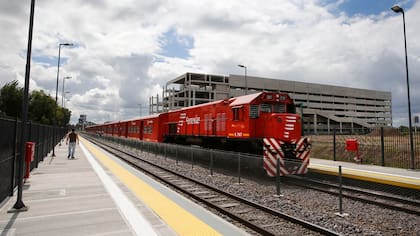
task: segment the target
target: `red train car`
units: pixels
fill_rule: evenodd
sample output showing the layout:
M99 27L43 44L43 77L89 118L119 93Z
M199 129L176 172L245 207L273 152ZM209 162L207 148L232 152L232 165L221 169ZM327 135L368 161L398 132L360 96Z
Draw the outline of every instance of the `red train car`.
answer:
M269 175L273 177L276 173L276 163L278 158L280 162L280 171L281 175L306 173L309 162L310 142L308 138L301 136L302 125L300 116L295 113L295 106L292 99L286 93L264 92L252 94L208 103L132 120L88 127L87 131L95 132L105 128L105 134L130 138L136 138L146 141L185 144L193 144L205 147L261 154L264 159L264 167ZM112 134L108 130L113 130Z
M164 126L166 121L165 116L166 118L166 113L162 113L162 114L155 115L141 118L142 126L143 127L142 132L142 140L152 142L163 142L164 131Z

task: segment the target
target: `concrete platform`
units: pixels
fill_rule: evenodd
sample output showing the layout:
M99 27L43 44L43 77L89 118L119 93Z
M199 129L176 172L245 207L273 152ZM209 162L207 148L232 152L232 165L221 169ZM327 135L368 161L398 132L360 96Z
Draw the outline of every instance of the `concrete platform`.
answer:
M420 171L416 170L397 168L386 167L373 165L353 163L349 162L336 161L312 158L310 160L309 170L314 172L323 173L334 175L338 175L338 167L342 165L342 176L361 180L392 185L402 187L420 190Z
M112 199L80 148L76 147L76 159L67 159L67 146L63 145L55 148L56 157L47 156L38 168L32 171L31 175L24 185L23 202L28 207L28 211L12 213L8 213L16 201L17 193L0 209L0 223L1 235L55 235L135 235L130 225L126 223L126 219L121 215L120 210ZM158 219L149 219L154 223L157 233L163 235L176 235L169 229L159 229L164 224Z
M3 204L0 209L0 236L29 235L132 235L190 235L203 233L207 235L248 235L245 232L176 193L168 189L109 154L105 153L85 140L81 138L81 144L76 147L76 159L67 159L67 146L57 146L55 150L56 157L47 156L32 173L24 185L23 196L23 202L28 207L28 211L8 213L16 201L17 193Z

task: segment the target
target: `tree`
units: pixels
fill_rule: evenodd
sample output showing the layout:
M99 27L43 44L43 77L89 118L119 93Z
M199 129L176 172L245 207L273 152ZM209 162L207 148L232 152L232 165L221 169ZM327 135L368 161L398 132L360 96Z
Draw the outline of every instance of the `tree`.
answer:
M62 126L65 126L69 124L71 116L71 111L66 108L61 108L63 116L63 117L64 118L60 119L60 123L58 123Z
M29 97L29 101L28 114L29 119L34 122L38 122L42 124L50 125L54 125L54 117L57 117L56 121L58 126L65 126L69 124L70 119L71 115L71 111L67 109L59 107L56 103L54 99L50 96L46 94L42 91L32 91ZM12 117L21 117L21 111L23 96L23 88L19 87L16 80L6 84L0 91L0 112Z
M57 107L57 125L60 126L64 126L68 125L71 117L71 111L68 110L68 109L60 107Z
M18 87L18 82L19 81L15 80L3 86L0 90L0 110L6 114L6 115L14 117L21 117L22 104L23 96L23 88Z
M57 108L55 101L51 96L47 95L41 90L42 91L33 91L30 96L29 109L29 119L33 121L39 122L43 124L52 125L54 124L55 111Z

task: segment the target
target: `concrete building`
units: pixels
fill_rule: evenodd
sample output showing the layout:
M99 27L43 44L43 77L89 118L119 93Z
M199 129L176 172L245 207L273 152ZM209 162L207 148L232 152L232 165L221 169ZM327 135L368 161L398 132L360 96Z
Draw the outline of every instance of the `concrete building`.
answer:
M78 120L78 122L77 126L81 127L82 130L84 130L85 125L86 127L87 121L87 115L83 114L81 114Z
M365 132L375 127L392 126L391 92L354 88L283 80L241 75L231 75L227 76L192 73L186 73L168 82L159 101L159 96L150 98L149 110L151 114L169 110L173 110L217 100L263 91L276 91L288 93L299 107L298 112L303 114L305 133L326 134L333 132L334 128L338 133Z

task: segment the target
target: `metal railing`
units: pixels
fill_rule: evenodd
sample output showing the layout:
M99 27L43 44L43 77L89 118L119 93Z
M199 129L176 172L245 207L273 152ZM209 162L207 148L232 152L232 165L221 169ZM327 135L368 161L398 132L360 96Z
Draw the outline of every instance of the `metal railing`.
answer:
M207 148L193 145L184 145L165 143L149 142L137 139L129 139L121 137L108 135L102 135L90 133L81 133L86 137L91 137L97 140L104 140L120 146L120 149L130 148L134 151L145 152L145 157L156 157L170 159L176 166L181 160L183 165L188 162L193 170L195 165L209 170L209 175L213 175L213 173L219 173L237 177L239 183L242 176L250 177L265 178L269 176L264 168L264 161L263 154L254 154ZM295 159L284 159L281 164L286 169L292 169L303 164ZM277 169L278 175L284 175L279 171L280 163L272 163Z
M210 149L192 145L192 146L165 143L147 142L142 140L121 138L116 136L101 135L84 133L83 135L85 135L101 139L108 141L154 155L157 155L174 160L176 164L179 161L190 163L193 169L195 164L209 169L209 174L212 176L213 172L224 173L228 173L231 175L236 175L240 178L241 173L248 176L266 176L266 173L263 167L263 160L262 155L257 155L246 153L241 153L215 149Z
M392 167L411 169L420 169L420 133L415 131L413 136L414 156L414 160L411 159L410 150L410 142L408 132L401 132L396 129L388 129L380 128L368 134L346 134L346 135L335 133L335 132L331 135L315 135L311 136L312 144L312 150L311 157L333 160L342 161L354 162L355 152L346 150L346 139L356 139L358 143L361 162L363 164L369 164Z
M1 132L0 139L0 203L8 196L12 196L17 185L18 181L18 160L25 157L20 152L20 144L21 128L22 122L16 118L0 117L0 128ZM31 164L30 169L37 168L39 163L44 160L44 157L51 151L53 146L57 144L60 139L66 134L66 129L59 127L56 128L57 143L54 143L53 133L54 127L36 123L28 122L27 124L28 136L28 142L35 142L35 147L34 160Z

